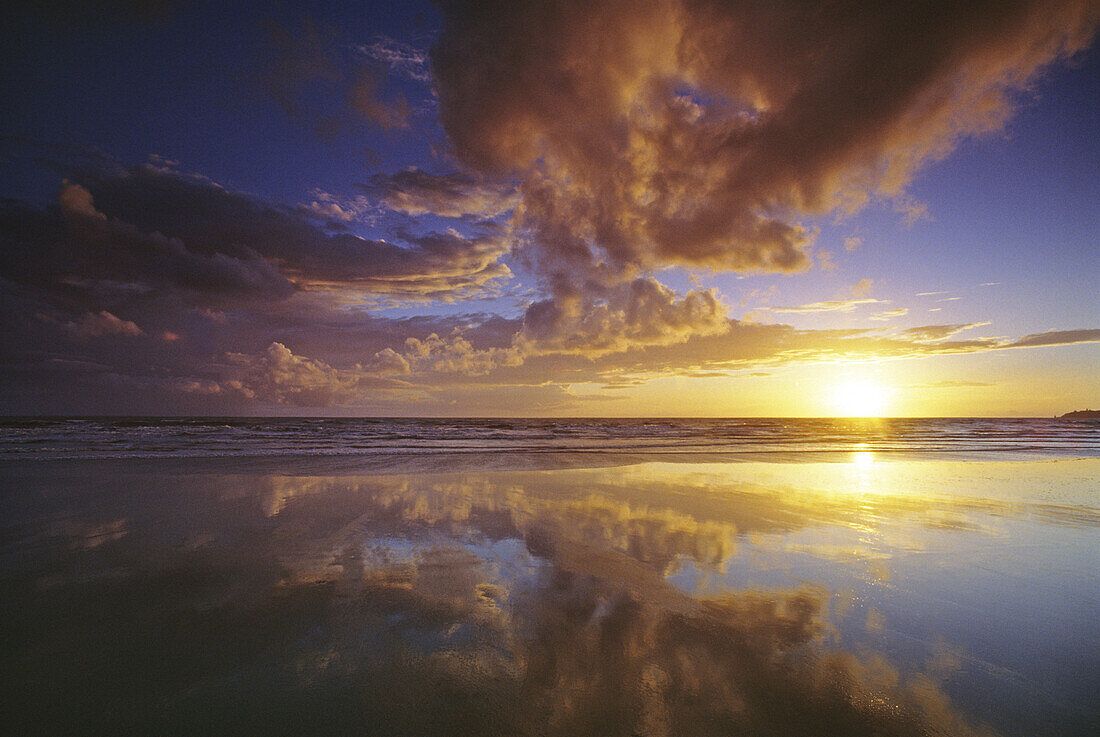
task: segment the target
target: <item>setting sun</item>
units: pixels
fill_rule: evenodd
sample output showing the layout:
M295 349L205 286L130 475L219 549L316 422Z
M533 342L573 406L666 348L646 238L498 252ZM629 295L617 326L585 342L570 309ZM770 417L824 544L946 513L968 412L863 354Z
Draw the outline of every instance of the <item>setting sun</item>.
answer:
M886 406L888 397L885 389L872 381L862 380L848 380L836 386L833 395L833 403L838 414L842 416L858 417L881 416Z

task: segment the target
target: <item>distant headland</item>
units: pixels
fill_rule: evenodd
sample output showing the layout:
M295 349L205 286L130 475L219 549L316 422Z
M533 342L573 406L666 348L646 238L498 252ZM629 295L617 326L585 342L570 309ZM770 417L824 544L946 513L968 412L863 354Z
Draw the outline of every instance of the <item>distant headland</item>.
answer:
M1088 409L1083 410L1072 411L1059 416L1058 419L1100 419L1100 410Z

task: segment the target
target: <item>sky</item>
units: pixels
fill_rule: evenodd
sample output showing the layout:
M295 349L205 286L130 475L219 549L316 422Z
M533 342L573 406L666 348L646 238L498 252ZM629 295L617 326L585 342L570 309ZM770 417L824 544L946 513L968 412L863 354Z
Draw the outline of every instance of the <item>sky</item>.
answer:
M559 0L260 3L107 1L26 3L0 35L0 414L487 416L1049 416L1100 405L1100 105L1100 59L1094 45L1100 1L1064 0L882 3L706 0Z

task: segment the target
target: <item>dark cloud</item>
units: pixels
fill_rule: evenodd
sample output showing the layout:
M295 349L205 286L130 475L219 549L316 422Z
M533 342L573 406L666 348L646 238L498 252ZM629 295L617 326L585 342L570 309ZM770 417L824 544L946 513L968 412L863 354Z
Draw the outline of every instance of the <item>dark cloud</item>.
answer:
M4 246L0 253L0 276L21 287L52 295L52 301L62 304L80 303L95 307L97 300L117 302L154 290L171 290L191 300L218 299L282 299L294 291L294 285L271 263L248 246L236 245L227 253L212 249L192 250L182 241L154 229L144 230L122 220L110 218L96 209L91 194L83 186L67 182L62 186L58 208L40 212L9 201L0 210L0 231Z
M288 115L308 123L322 136L329 137L364 122L387 129L408 127L411 108L403 93L386 86L388 70L385 61L375 56L356 52L342 40L338 29L315 21L307 16L292 24L270 19L263 24L267 36L256 73L258 84Z
M249 399L257 399L264 402L309 407L326 407L364 402L374 394L383 392L391 396L413 394L404 383L386 377L409 373L408 362L391 350L379 351L367 365L358 364L348 369L336 369L323 361L295 355L283 344L274 341L258 358L235 353L229 356L230 362L246 369L241 378L218 382L202 382L180 386L183 391L225 393L238 392Z
M1079 330L1057 330L1023 336L1006 344L1005 347L1038 347L1100 342L1100 329L1083 329Z
M86 313L74 321L67 323L66 327L75 335L82 338L89 338L110 335L135 336L142 335L143 331L132 321L122 320L104 309L98 313Z
M501 366L520 365L524 359L514 348L474 349L470 342L456 332L446 340L433 333L422 339L410 337L405 340L403 352L387 347L376 352L367 360L346 368L336 368L323 360L295 354L283 343L273 342L259 355L231 353L226 356L226 378L217 381L184 379L175 386L182 391L203 394L237 394L260 402L308 407L358 406L378 401L401 399L411 403L428 401L429 386L413 384L396 377L407 377L415 372L421 381L434 374L455 374L463 376L482 376Z
M184 280L183 275L204 265L209 278L197 273L185 282L197 291L249 291L280 300L298 288L348 289L368 295L389 295L412 299L459 299L492 291L494 283L509 276L509 269L499 260L509 249L500 236L464 236L454 231L403 236L404 245L342 233L328 234L306 213L275 207L221 187L206 179L146 165L119 172L85 171L79 177L83 185L66 185L61 194L61 214L69 221L81 221L84 234L99 227L103 249L121 250L111 239L165 242L160 251L190 265L166 268L149 260L111 278L141 279L143 270L164 272L161 281ZM22 218L49 221L49 216L23 210ZM120 248L126 253L143 250L136 244ZM115 258L102 263L100 271L109 271ZM67 259L61 257L48 267L54 270Z
M737 270L790 271L806 268L812 234L799 221L808 214L859 209L871 198L888 197L905 205L904 189L918 168L949 153L963 137L999 128L1012 111L1013 96L1049 63L1087 47L1100 11L1090 0L880 3L853 1L827 4L726 2L722 0L617 1L594 4L582 0L480 1L443 1L444 31L431 53L443 124L458 156L476 169L519 176L523 182L516 224L530 237L530 260L547 278L633 278L639 270L678 264Z

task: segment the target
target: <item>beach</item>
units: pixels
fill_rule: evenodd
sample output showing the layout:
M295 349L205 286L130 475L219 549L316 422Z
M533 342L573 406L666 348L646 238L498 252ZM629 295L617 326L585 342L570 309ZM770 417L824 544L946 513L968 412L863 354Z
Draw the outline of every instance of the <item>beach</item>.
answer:
M355 453L290 452L256 452L258 430L206 423L207 440L171 445L172 422L143 421L132 427L86 421L82 442L63 443L64 429L23 424L9 434L0 468L3 516L4 698L9 722L19 734L590 734L1087 735L1098 724L1100 613L1097 425L1041 432L1022 424L927 421L916 431L833 423L834 432L807 450L805 422L772 423L766 443L732 436L701 448L698 438L722 436L704 422L659 432L638 422L610 433L592 422L518 443L525 426L470 429L460 424L391 423L387 442ZM89 453L113 443L127 452ZM281 426L268 422L267 444Z

